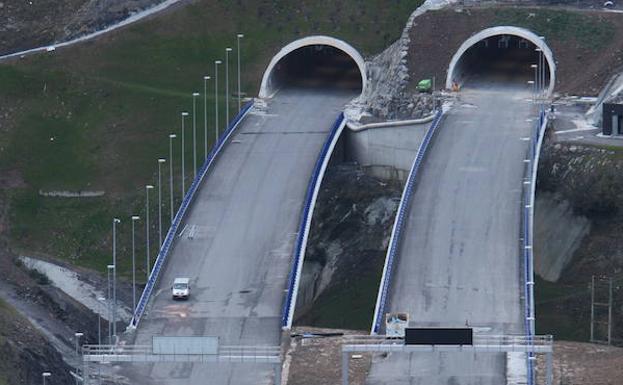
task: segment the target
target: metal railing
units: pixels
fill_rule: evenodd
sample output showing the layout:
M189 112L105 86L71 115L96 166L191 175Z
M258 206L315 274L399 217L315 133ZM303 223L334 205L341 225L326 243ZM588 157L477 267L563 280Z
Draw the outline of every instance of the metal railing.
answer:
M455 350L459 347L464 350L470 349L475 351L484 352L507 352L511 351L524 352L544 353L552 351L553 339L551 335L536 336L516 335L502 335L474 334L472 345L405 345L404 339L388 339L381 336L347 336L343 338L343 351L356 352L366 351L370 352L420 350L430 351L435 350Z
M523 256L524 274L524 326L527 340L534 340L535 330L534 285L534 258L533 251L534 239L533 235L534 231L534 210L536 190L536 180L539 156L545 130L547 119L542 107L539 112L539 116L534 126L531 130L528 152L525 161L526 165L523 183L522 194L522 223L520 236L522 240L522 246L521 255ZM528 385L533 385L535 381L534 360L534 353L530 352L527 357L527 375Z
M393 226L380 285L376 303L372 325L371 333L376 335L379 331L385 309L388 291L392 277L393 265L395 257L401 238L405 216L409 205L415 184L418 178L418 173L431 141L441 121L443 114L443 110L438 110L419 147L413 163L406 183L404 188L395 221Z
M159 252L145 287L134 312L133 317L128 327L135 329L144 313L151 294L156 284L161 270L165 263L174 240L177 231L191 203L200 184L223 147L238 125L250 110L253 105L253 101L246 103L236 117L231 121L229 127L222 133L210 152L186 193L167 233L164 241L160 248Z
M300 219L299 229L297 235L293 258L292 267L288 279L288 284L282 311L282 328L287 329L291 328L298 290L304 255L305 254L311 221L316 200L326 167L331 156L336 143L345 125L344 113L340 113L333 125L317 159L316 163L307 188L304 207Z
M523 334L481 334L477 332L474 332L473 337L473 345L484 344L505 342L503 343L522 344L532 343L537 344L551 344L553 341L553 335L542 335L531 337L529 337ZM346 335L342 337L343 342L347 344L357 344L361 343L366 344L377 342L390 343L403 343L403 338L389 338L383 335Z
M154 353L153 346L149 345L129 345L125 346L117 345L84 345L81 350L83 359L83 362L234 362L257 363L281 363L280 357L281 351L280 346L221 346L216 353L212 352L187 352L181 351L173 353Z

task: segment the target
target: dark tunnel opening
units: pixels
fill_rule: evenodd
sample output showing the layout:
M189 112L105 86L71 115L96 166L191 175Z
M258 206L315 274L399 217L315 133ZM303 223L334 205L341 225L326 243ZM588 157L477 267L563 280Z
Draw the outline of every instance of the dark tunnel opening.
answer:
M361 92L363 86L361 72L355 60L342 50L326 45L311 45L296 49L280 60L272 71L271 82L274 89L285 88L292 88L341 89L351 91Z
M465 51L457 65L453 75L454 80L466 86L471 86L488 83L498 83L518 85L524 85L529 88L534 86L528 83L535 80L535 69L532 65L538 65L540 53L535 44L528 40L514 35L497 35L482 40ZM545 89L549 83L549 69L547 65L547 61L543 56L542 61L544 68L545 83Z

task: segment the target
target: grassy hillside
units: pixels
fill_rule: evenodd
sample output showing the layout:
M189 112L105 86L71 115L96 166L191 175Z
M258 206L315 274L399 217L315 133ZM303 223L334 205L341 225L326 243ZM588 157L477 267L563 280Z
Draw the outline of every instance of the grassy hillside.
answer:
M0 189L4 190L2 204L10 206L8 226L4 233L15 251L62 258L103 271L110 258L110 228L113 215L125 219L119 230L121 261L127 268L130 242L129 217L133 212L144 217L144 184L154 183L157 156L168 156L168 133L180 133L180 111L192 109L192 91L203 92L202 76L213 72L213 60L224 58L225 46L235 46L235 33L245 33L242 46L243 88L249 95L256 95L263 70L274 53L290 41L311 34L326 34L345 39L366 55L376 54L399 36L408 16L422 1L412 0L293 1L237 1L212 0L194 2L89 43L0 65ZM105 191L105 196L92 198L55 198L42 196L39 191L97 191ZM198 99L198 142L203 143L203 103ZM137 238L139 255L144 255L144 225L141 221ZM235 53L230 57L232 89L235 79ZM188 146L186 170L191 170L192 153ZM210 108L210 146L213 135L213 116ZM179 145L177 141L175 164L179 168ZM221 67L221 95L225 70ZM188 144L191 140L190 130L186 129ZM213 98L209 96L208 105L213 107Z

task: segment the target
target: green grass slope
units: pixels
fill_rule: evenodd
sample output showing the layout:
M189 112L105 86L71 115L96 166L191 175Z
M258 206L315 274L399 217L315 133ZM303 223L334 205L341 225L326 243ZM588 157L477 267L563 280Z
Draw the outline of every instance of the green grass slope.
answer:
M213 75L214 59L223 59L226 45L235 47L235 33L245 33L242 46L243 89L250 96L256 95L264 68L280 47L295 39L312 34L326 34L346 40L366 55L375 54L399 37L408 16L423 0L355 0L343 2L322 0L288 1L237 1L212 0L193 2L88 43L0 65L0 196L3 204L9 206L9 227L4 230L14 251L62 258L102 271L110 260L111 222L114 215L124 220L119 229L120 265L128 273L130 249L130 215L135 213L144 217L144 184L154 183L157 156L168 156L168 133L180 133L180 111L192 109L192 91L203 92L203 74ZM40 191L89 191L104 190L105 196L90 198L58 198L41 196ZM198 142L203 143L203 103L198 99ZM144 255L144 225L141 221L137 235L138 255ZM213 115L210 109L208 138L211 146L214 130ZM235 79L235 50L230 58L232 90ZM192 153L188 145L186 170L191 170ZM213 107L213 86L211 82L208 103ZM179 170L179 145L177 141L175 164ZM191 141L191 129L187 129L187 144ZM221 96L224 71L221 66ZM163 212L168 214L168 205L163 205ZM155 206L150 217L156 218ZM189 118L187 128L193 126Z

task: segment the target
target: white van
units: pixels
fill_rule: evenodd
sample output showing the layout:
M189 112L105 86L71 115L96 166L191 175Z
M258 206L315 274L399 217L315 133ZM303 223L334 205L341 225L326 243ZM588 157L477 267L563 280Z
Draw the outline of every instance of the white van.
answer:
M188 299L190 292L190 284L189 286L190 278L175 278L172 287L172 297L175 301L175 299Z

